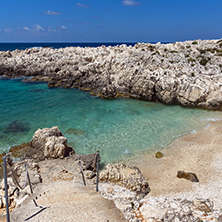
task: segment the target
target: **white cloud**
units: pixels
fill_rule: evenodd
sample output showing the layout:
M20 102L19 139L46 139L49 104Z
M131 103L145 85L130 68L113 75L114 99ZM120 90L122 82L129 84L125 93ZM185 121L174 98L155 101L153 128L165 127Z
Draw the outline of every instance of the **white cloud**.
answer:
M30 29L27 27L23 27L23 30L29 31Z
M50 15L60 15L61 13L60 12L47 10L48 11L43 12L43 14Z
M137 2L132 0L126 0L122 1L123 6L124 5L131 6L139 5L140 3L141 2Z
M44 31L44 27L43 29L40 25L37 24L33 26L35 31L39 32L40 31Z
M75 4L80 7L87 8L89 6L84 4L79 3Z
M11 29L8 28L3 30L5 31L3 32L7 33L11 32Z
M64 30L66 30L68 28L64 26L60 26L57 28Z

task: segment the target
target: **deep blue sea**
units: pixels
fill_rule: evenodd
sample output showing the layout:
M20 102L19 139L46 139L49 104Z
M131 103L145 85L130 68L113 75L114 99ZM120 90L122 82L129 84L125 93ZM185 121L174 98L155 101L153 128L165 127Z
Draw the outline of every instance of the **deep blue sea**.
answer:
M117 162L123 159L145 152L152 152L160 150L165 147L176 138L180 136L194 131L207 125L209 121L218 117L220 113L206 110L185 108L177 105L167 106L162 104L123 98L112 100L103 100L93 96L88 92L84 92L77 89L49 88L46 83L24 83L19 79L12 79L12 80L1 78L0 83L0 152L8 151L11 146L30 141L35 131L39 128L58 126L70 144L78 154L89 154L100 150L102 161L103 163L112 162ZM20 49L27 48L29 43L15 46ZM8 50L7 45L0 44L1 49ZM64 43L59 43L55 48L61 47L61 44L65 47ZM33 43L30 47L41 46L37 44ZM16 131L12 126L17 126L20 130ZM13 46L10 43L10 50L14 50ZM50 47L49 43L45 43Z
M15 49L24 50L28 48L39 47L48 47L55 48L55 49L59 48L72 47L70 46L77 47L98 47L103 45L108 46L114 46L123 44L135 46L133 45L137 44L132 42L130 43L109 43L103 42L105 43L0 43L0 51L15 50Z

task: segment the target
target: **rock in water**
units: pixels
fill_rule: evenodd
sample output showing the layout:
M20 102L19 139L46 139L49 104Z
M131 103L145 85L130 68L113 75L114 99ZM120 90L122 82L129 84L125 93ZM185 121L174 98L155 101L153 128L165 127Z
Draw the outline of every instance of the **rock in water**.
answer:
M192 182L199 182L198 178L197 178L196 174L188 172L180 171L177 172L177 177L179 178L183 178L191 181Z
M108 164L105 169L105 170L100 173L100 180L101 182L106 181L113 182L111 183L116 183L121 186L125 187L131 190L136 192L138 194L143 196L147 195L150 191L150 189L148 183L143 176L138 168L134 166L128 166L124 164Z
M66 139L58 128L58 127L53 126L55 127L50 128L38 129L35 133L31 141L30 142L30 146L43 152L45 157L48 158L62 158L74 150L67 144L67 139Z
M164 155L160 152L157 152L155 155L156 158L162 158L163 156Z

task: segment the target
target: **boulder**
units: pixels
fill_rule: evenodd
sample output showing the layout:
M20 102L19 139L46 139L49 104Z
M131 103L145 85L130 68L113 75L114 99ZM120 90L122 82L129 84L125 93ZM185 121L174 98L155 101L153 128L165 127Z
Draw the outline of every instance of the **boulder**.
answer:
M192 182L199 182L198 178L197 178L196 174L188 172L180 171L177 172L177 177L179 178L183 178L188 180Z
M118 184L119 185L125 187L130 190L135 192L139 195L143 196L147 195L150 191L150 189L148 183L143 176L138 168L134 166L128 166L124 164L108 164L105 169L105 170L100 173L100 182L104 182L107 181Z
M44 155L44 157L49 158L63 158L71 152L74 150L68 145L67 140L68 139L66 139L58 128L58 127L53 126L55 127L50 128L38 129L35 133L31 141L30 142L30 146L35 149L42 151Z

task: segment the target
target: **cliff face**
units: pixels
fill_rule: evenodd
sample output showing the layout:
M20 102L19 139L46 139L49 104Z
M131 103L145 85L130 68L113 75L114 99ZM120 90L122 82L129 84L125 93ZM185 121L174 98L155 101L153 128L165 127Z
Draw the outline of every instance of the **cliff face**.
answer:
M22 76L34 76L33 80L47 80L50 87L60 86L65 87L77 87L84 90L90 90L92 94L99 95L104 98L111 98L119 96L126 96L153 101L159 101L168 104L180 104L186 106L202 107L212 109L222 110L222 40L198 40L194 41L177 42L170 44L160 44L138 43L134 47L123 45L112 47L84 48L76 47L72 47L57 49L46 48L36 49L38 48L27 49L23 51L16 50L14 51L0 52L0 75L5 75L9 77Z

